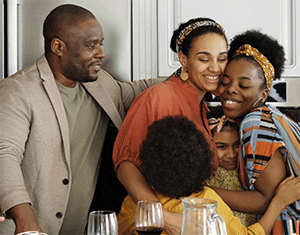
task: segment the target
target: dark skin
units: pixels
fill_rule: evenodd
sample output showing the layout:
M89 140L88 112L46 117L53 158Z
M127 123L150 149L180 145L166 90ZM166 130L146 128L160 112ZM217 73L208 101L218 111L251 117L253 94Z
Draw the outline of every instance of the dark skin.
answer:
M74 87L78 81L84 82L95 81L98 77L97 73L99 73L101 62L105 55L101 48L104 39L101 26L96 19L88 18L77 22L77 25L69 25L66 31L59 33L62 35L69 35L63 39L53 38L51 42L51 51L46 57L56 80L63 85L69 87ZM22 203L11 208L7 211L7 215L13 219L16 225L15 234L26 231L34 231L43 232L35 216L31 206L29 203ZM70 71L74 71L69 77Z
M7 211L7 215L12 218L16 226L15 234L26 231L35 231L42 232L42 230L35 216L31 206L29 203L24 203L15 206L11 208L11 209Z
M104 38L101 26L96 19L88 19L78 23L78 25L70 28L64 37L64 39L54 38L51 43L52 52L47 59L48 59L51 68L56 80L66 87L74 87L78 81L83 82L95 81L98 77L97 73L99 72L102 61L106 56L101 48Z
M225 70L223 80L220 86L221 101L222 101L224 113L230 118L235 120L239 123L244 117L248 113L255 107L263 104L267 97L267 92L263 84L265 78L261 78L259 69L262 69L257 65L245 60L237 60L235 59L228 64ZM231 208L231 209L245 213L258 214L263 214L266 210L274 195L279 184L286 176L285 162L279 150L277 148L266 167L254 183L255 191L243 191L239 192L235 191L222 189L213 187L213 188ZM256 102L258 100L261 102Z
M254 185L257 191L239 191L229 190L213 187L212 187L221 197L225 202L232 210L239 211L244 213L257 214L264 214L270 203L275 193L277 188L280 183L286 176L286 171L283 158L279 151L280 150L276 150L268 165L257 179Z

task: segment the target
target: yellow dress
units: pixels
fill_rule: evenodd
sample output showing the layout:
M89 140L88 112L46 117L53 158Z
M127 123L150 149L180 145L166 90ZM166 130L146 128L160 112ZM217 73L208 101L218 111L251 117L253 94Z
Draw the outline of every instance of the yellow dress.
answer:
M217 194L215 191L208 187L204 187L204 190L199 193L193 194L192 193L191 197L195 197L211 199L217 201L217 213L223 217L225 221L228 234L241 235L247 235L245 234L254 235L261 235L265 234L264 230L260 224L256 223L248 227L243 226L239 218L235 217L229 207L225 203ZM119 229L119 235L126 235L137 234L135 230L135 217L136 205L128 195L124 200L122 205L121 210L117 216ZM157 195L164 209L171 212L178 213L182 213L183 211L181 199L173 199L169 198L159 195ZM162 234L167 234L164 230Z
M237 171L235 170L227 170L223 168L219 167L216 172L215 171L207 182L206 182L208 186L213 186L225 189L228 189L238 191L243 191L243 189L240 183L238 178ZM242 213L234 211L232 213L242 221L243 225L247 227L257 222L257 220L256 215Z

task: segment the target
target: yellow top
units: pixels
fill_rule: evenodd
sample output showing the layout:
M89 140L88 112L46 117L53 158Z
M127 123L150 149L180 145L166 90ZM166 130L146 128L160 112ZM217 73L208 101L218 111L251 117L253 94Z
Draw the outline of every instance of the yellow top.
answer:
M238 191L243 191L243 189L238 178L237 171L235 170L227 170L223 168L219 167L216 172L213 173L208 181L206 182L208 186L213 186L225 189L228 189ZM233 214L240 219L243 225L247 227L257 222L256 215L241 213L234 211L233 210Z
M239 218L234 216L231 210L223 200L219 197L215 191L208 187L204 187L204 190L198 193L190 195L191 197L195 197L211 199L217 201L217 213L223 217L225 221L227 229L227 234L247 235L245 234L254 235L263 235L265 234L264 230L260 224L256 223L248 227L243 226ZM120 213L117 216L119 228L119 234L123 235L137 234L135 230L135 217L136 205L128 195L124 200L122 206ZM168 211L178 213L182 213L183 211L181 199L172 199L159 195L157 195L164 208ZM162 234L167 234L164 230Z

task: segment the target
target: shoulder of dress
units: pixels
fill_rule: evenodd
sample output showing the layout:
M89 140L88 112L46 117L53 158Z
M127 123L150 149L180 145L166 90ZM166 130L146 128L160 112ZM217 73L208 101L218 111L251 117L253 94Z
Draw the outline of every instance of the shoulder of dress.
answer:
M269 109L265 108L263 109L256 109L246 115L243 119L240 125L240 129L243 130L251 128L250 129L254 128L257 129L262 126L269 126L272 128L273 128L274 122L272 118L272 114L271 114Z

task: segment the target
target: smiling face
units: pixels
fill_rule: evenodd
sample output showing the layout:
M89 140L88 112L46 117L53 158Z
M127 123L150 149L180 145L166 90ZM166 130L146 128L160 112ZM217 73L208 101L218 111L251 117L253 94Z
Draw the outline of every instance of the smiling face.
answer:
M223 127L221 131L219 133L217 132L216 131L213 135L214 143L215 141L217 148L217 155L219 162L219 166L227 170L232 170L236 168L237 166L237 162L239 147L239 135L237 130L234 130L230 128Z
M195 38L189 51L187 56L181 52L178 54L181 64L187 67L189 78L186 83L195 88L199 91L204 93L208 91L214 91L218 87L218 83L224 71L225 67L227 63L227 45L226 41L224 37L218 34L214 33L209 33L202 35Z
M66 43L66 49L64 53L64 57L62 58L63 64L63 69L62 73L66 78L74 81L87 82L95 81L98 77L98 73L101 68L102 59L106 56L101 48L104 38L101 26L97 20L90 18L78 23L77 27L70 30L69 37Z
M258 99L262 104L267 97L267 92L263 87L264 81L259 72L260 68L253 63L247 60L243 59L235 59L229 62L225 70L224 75L219 88L221 102L224 113L228 118L235 120L238 122L258 104Z

